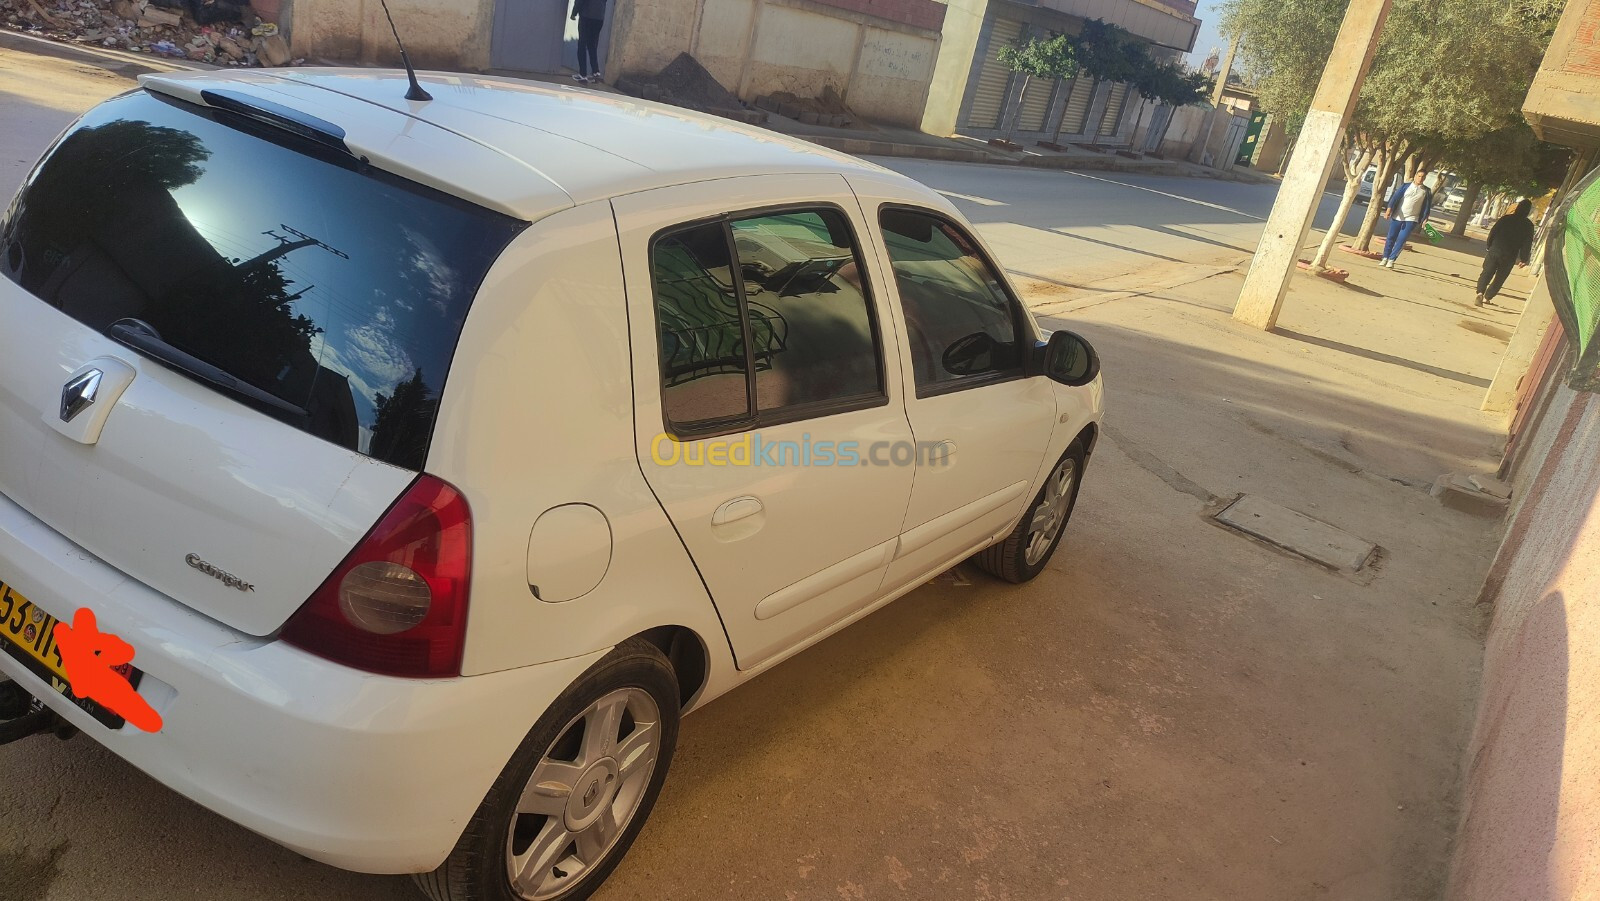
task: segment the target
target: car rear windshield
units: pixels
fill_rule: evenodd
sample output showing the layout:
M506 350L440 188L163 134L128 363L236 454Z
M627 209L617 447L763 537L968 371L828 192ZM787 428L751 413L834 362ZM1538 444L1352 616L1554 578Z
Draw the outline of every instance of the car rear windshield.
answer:
M350 450L415 471L424 463L441 392L469 306L489 267L525 224L371 167L347 154L238 115L139 91L105 103L81 119L37 168L0 225L0 271L35 296L97 331L268 415Z

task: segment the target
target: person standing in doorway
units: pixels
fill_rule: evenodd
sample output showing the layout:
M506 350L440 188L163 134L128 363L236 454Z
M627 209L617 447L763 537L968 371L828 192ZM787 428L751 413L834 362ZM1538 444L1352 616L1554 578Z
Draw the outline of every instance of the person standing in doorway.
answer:
M1490 304L1502 287L1514 266L1526 266L1530 261L1535 228L1529 217L1532 209L1532 202L1523 198L1511 212L1500 218L1491 229L1487 241L1487 250L1481 275L1477 285L1476 306Z
M598 59L598 45L605 18L607 0L573 0L571 18L578 21L578 73L572 77L580 83L594 83L603 80Z
M1396 190L1388 203L1387 214L1390 220L1390 224L1381 265L1392 269L1412 232L1427 221L1431 212L1432 192L1425 184L1426 172L1419 169L1412 182Z

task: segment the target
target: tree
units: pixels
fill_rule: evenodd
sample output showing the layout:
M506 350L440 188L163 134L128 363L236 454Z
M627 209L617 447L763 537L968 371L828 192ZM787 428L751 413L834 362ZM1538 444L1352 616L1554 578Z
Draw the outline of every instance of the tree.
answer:
M1149 44L1122 28L1096 19L1084 22L1077 39L1077 53L1081 70L1097 81L1116 83L1134 83L1141 79L1152 79L1158 64L1149 56Z
M1131 82L1152 66L1147 43L1124 29L1097 19L1085 21L1076 40L1076 56L1081 70L1096 79L1113 82Z
M1483 152L1479 141L1517 114L1563 5L1559 0L1397 0L1347 133L1347 158L1379 165L1372 204L1356 240L1359 249L1368 247L1392 173L1443 164L1458 168ZM1305 112L1329 57L1347 3L1343 0L1227 0L1223 8L1224 29L1251 34L1242 54L1244 65L1254 78L1265 107L1294 116ZM1342 225L1357 188L1349 184L1335 230ZM1327 240L1314 263L1322 266L1333 243Z
M1012 115L1007 139L1014 141L1020 124L1020 110L1034 78L1067 80L1076 76L1079 68L1076 42L1072 36L1059 34L1045 40L1033 38L1020 47L1005 47L998 53L1000 63L1023 75L1024 81L1016 103L1017 113Z
M1525 121L1519 117L1465 146L1446 147L1445 158L1456 161L1451 167L1468 184L1468 190L1451 230L1452 234L1461 235L1483 191L1487 190L1492 194L1509 194L1535 198L1560 185L1573 156L1570 150L1540 141Z
M1190 71L1177 64L1153 61L1132 77L1131 85L1147 102L1143 105L1147 108L1152 104L1180 107L1204 102L1208 98L1210 81L1204 73ZM1145 109L1141 108L1134 130L1135 135L1142 125Z

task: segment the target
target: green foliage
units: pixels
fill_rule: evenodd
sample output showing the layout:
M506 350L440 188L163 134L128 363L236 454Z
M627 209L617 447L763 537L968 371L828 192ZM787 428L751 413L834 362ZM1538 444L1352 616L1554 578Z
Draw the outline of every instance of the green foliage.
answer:
M1038 78L1070 80L1081 72L1093 78L1131 84L1142 96L1179 107L1206 99L1209 87L1206 77L1169 62L1158 62L1150 57L1148 44L1120 27L1097 20L1086 21L1079 35L1057 35L1045 40L1035 38L1016 48L1002 48L997 60L1014 71Z
M1539 165L1532 148L1508 132L1492 139L1520 118L1520 108L1562 8L1562 0L1396 0L1351 122L1351 142L1356 148L1401 147L1432 165L1444 165L1463 173L1475 167L1497 172L1484 183L1510 183L1533 178ZM1245 36L1240 50L1244 68L1253 78L1264 107L1291 120L1304 116L1324 71L1347 5L1347 0L1226 0L1222 8L1224 31Z
M1470 184L1476 184L1489 191L1537 197L1561 183L1571 162L1572 151L1539 140L1524 120L1510 120L1501 128L1481 136L1465 145L1444 147L1442 157L1450 162L1451 168Z
M1136 74L1131 83L1141 96L1170 106L1179 107L1203 102L1208 99L1211 83L1204 73L1190 71L1177 64L1152 61L1144 70Z
M1076 51L1081 70L1096 78L1113 82L1132 82L1153 65L1148 53L1148 44L1120 27L1096 19L1085 22L1076 40Z
M1046 40L1032 39L1024 45L1016 48L1008 47L1002 49L998 55L999 61L1014 71L1035 77L1067 79L1075 77L1079 69L1074 38L1068 35L1057 35Z

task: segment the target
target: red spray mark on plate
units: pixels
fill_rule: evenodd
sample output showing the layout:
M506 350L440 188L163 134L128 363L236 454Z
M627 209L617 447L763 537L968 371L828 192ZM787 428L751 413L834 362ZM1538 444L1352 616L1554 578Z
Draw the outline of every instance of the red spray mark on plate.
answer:
M134 654L134 648L115 634L99 632L94 613L87 608L79 608L74 614L72 627L63 622L55 625L55 636L73 695L94 700L143 731L156 732L162 728L162 718L133 688L128 679Z

